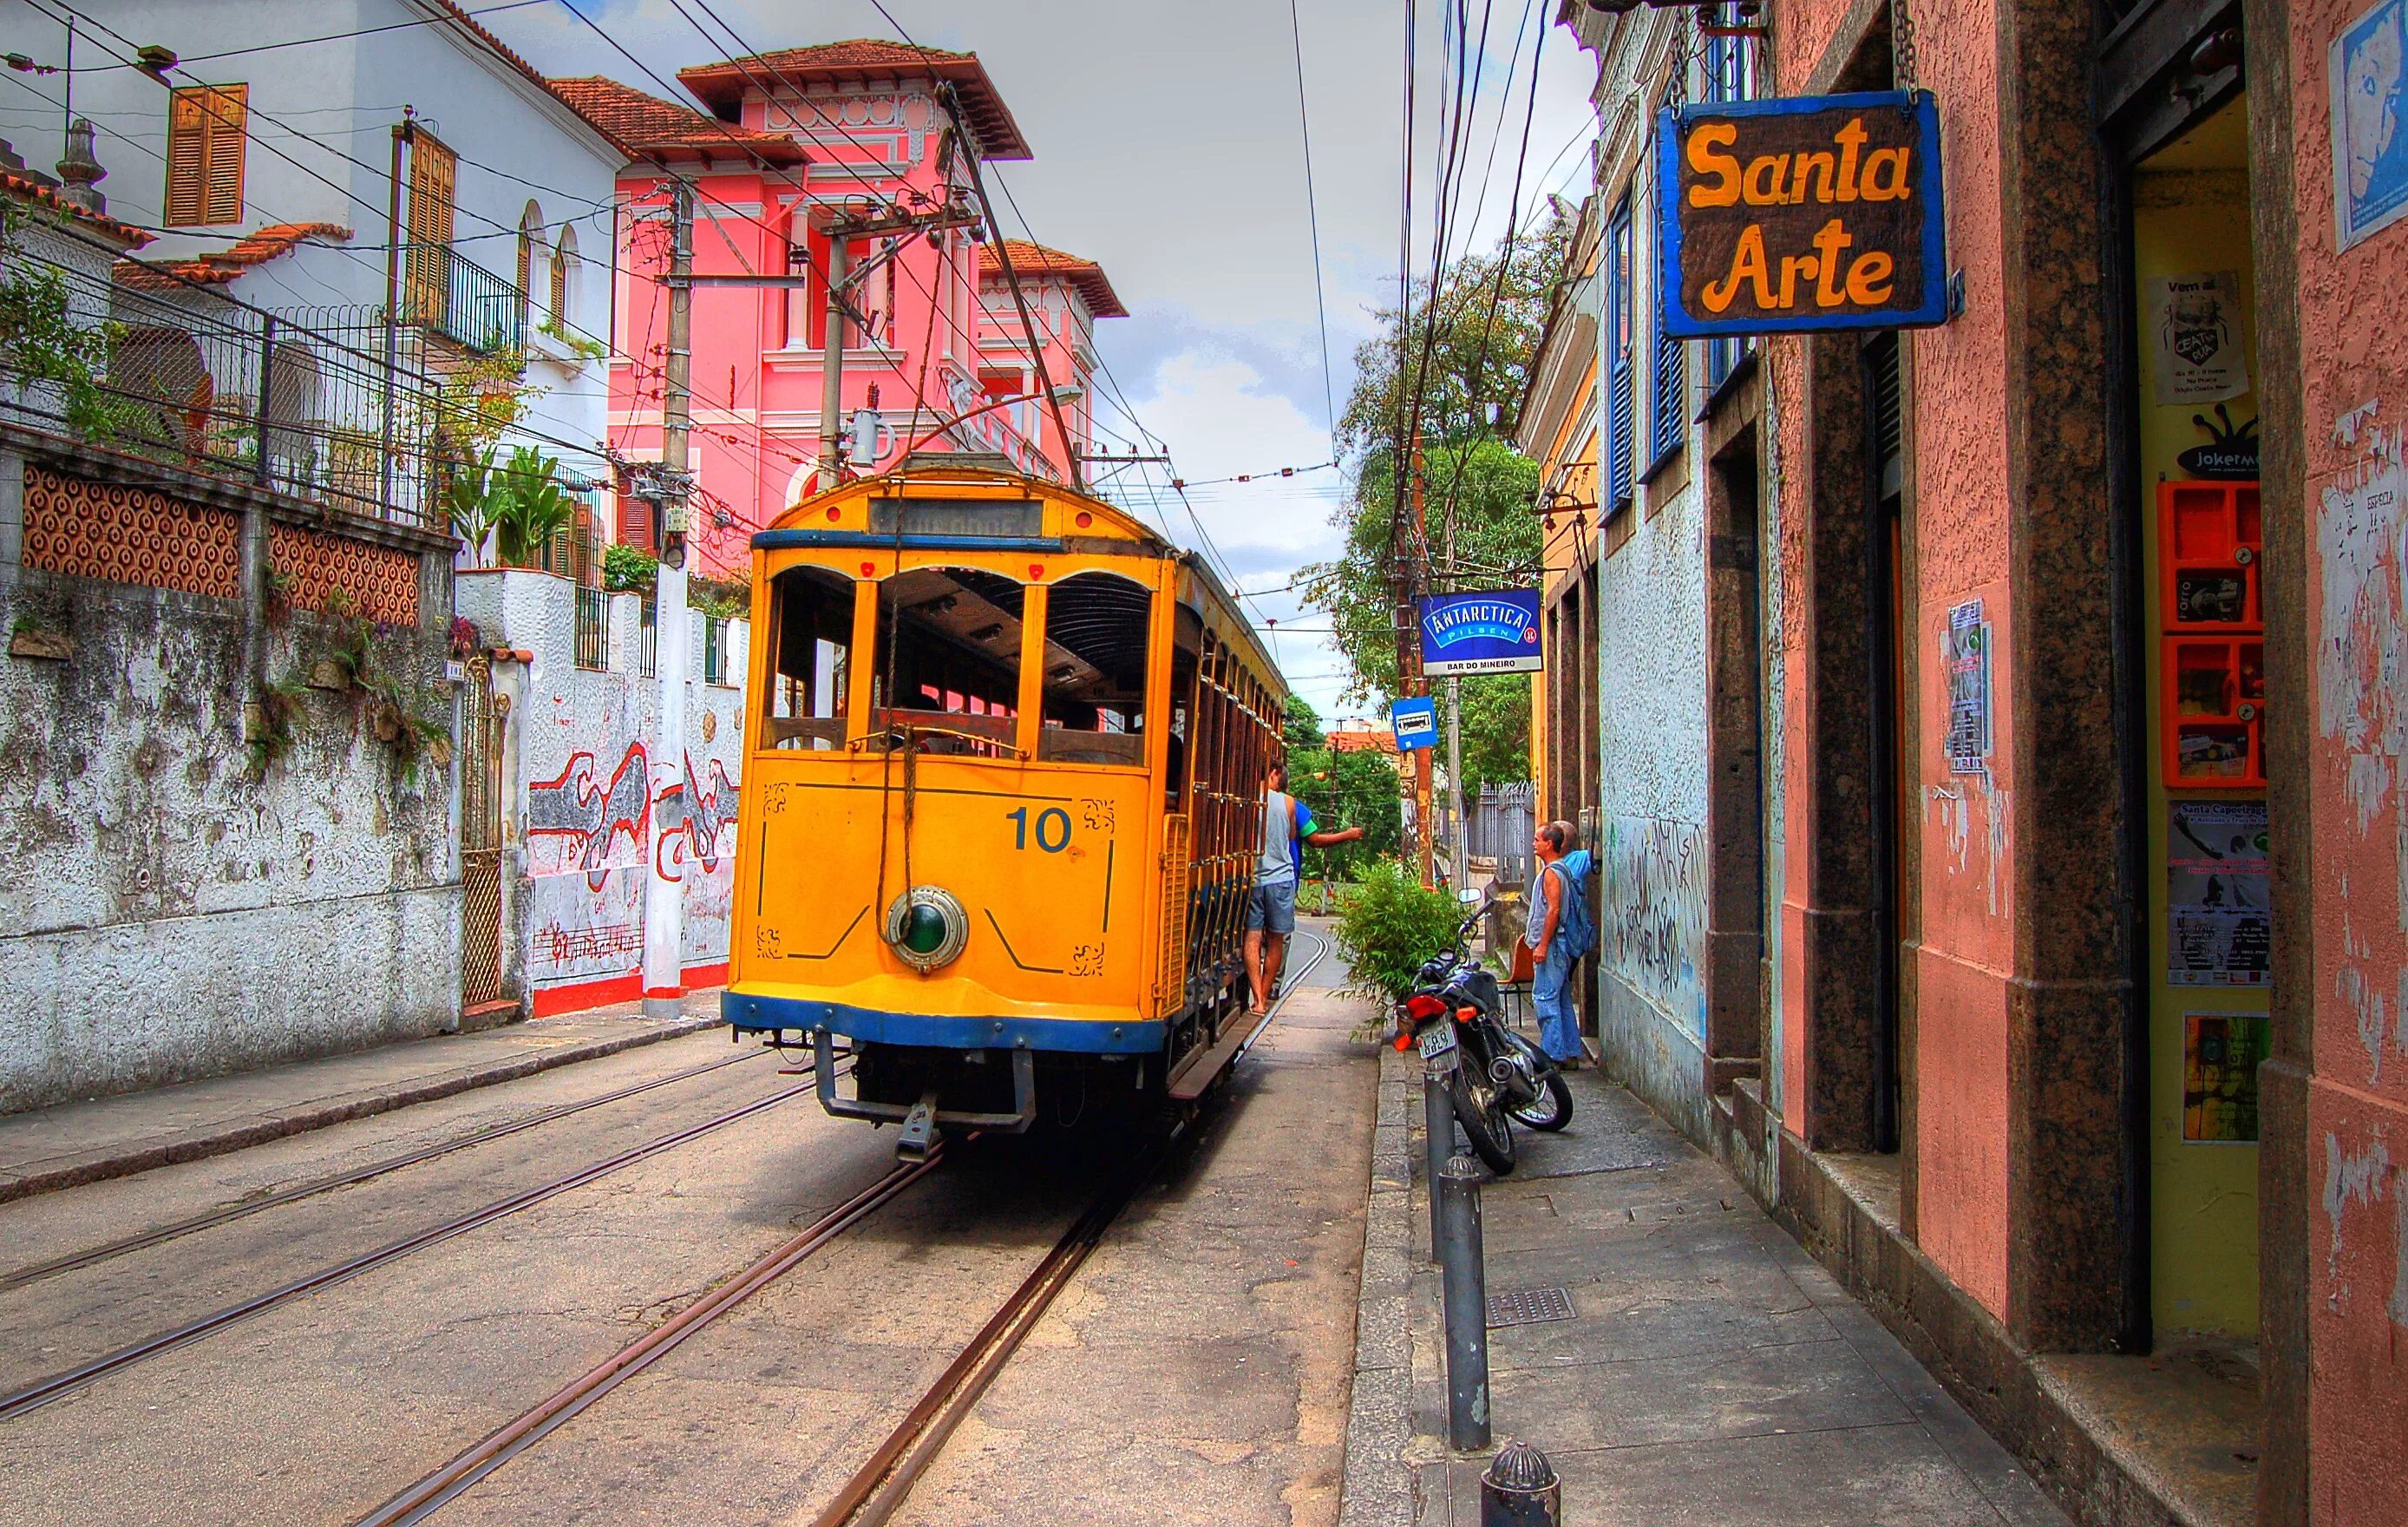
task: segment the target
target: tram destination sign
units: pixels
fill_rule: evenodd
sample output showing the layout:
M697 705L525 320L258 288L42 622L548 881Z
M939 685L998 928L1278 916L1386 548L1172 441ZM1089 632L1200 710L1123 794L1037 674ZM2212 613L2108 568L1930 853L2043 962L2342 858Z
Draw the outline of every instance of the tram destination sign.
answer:
M1418 608L1423 670L1429 675L1534 671L1543 667L1539 618L1539 593L1535 590L1501 590L1423 598Z
M1664 335L1683 338L1936 325L1948 319L1944 215L1936 103L1929 93L1901 91L1708 104L1662 110L1658 119L1657 290Z

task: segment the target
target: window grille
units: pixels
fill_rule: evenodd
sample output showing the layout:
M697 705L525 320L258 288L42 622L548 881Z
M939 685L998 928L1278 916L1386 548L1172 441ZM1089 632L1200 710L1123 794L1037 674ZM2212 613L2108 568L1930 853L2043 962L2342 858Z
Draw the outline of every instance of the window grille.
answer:
M714 617L705 617L702 622L704 641L704 679L707 684L721 684L727 683L725 673L726 647L724 629L726 622Z
M576 630L575 635L577 667L589 670L603 670L609 667L609 595L601 588L580 585L575 590Z
M657 612L655 599L648 596L642 598L640 605L638 660L638 671L640 677L655 677L657 673Z

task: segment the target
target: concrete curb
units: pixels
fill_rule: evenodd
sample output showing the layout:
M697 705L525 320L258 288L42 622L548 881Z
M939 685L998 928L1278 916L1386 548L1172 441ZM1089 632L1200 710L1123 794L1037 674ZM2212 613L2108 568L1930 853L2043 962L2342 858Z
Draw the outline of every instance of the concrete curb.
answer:
M1419 1098L1415 1068L1410 1059L1383 1044L1369 1188L1369 1202L1359 1292L1355 1368L1347 1430L1340 1527L1396 1527L1420 1520L1416 1472L1407 1456L1412 1440L1411 1307L1414 1236L1411 1121Z
M208 1132L172 1138L79 1158L70 1156L24 1174L0 1174L0 1203L239 1150L280 1139L571 1065L719 1027L724 1021L715 1014L635 1027L631 1032L569 1044L458 1071L414 1078L391 1089L302 1105L293 1112L251 1116Z

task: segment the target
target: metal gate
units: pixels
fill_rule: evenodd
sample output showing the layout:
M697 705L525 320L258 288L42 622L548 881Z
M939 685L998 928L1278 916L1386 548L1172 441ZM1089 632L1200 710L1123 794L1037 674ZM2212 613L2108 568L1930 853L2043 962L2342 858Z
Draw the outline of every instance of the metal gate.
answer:
M462 1007L465 1014L499 1001L501 996L501 807L502 724L509 702L494 693L489 658L480 655L467 662L468 677L463 690L463 722L460 754L463 910Z

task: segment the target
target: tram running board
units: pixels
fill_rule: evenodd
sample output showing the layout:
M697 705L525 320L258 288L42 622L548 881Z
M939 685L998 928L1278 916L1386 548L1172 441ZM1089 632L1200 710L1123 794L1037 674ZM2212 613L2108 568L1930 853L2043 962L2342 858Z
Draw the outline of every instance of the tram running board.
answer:
M931 1089L923 1094L905 1117L896 1145L896 1155L899 1161L914 1164L926 1160L937 1140L937 1112L938 1091Z
M1259 1028L1254 1015L1236 1014L1217 1042L1208 1049L1195 1050L1168 1078L1166 1090L1174 1102L1192 1102L1202 1096L1251 1042Z

